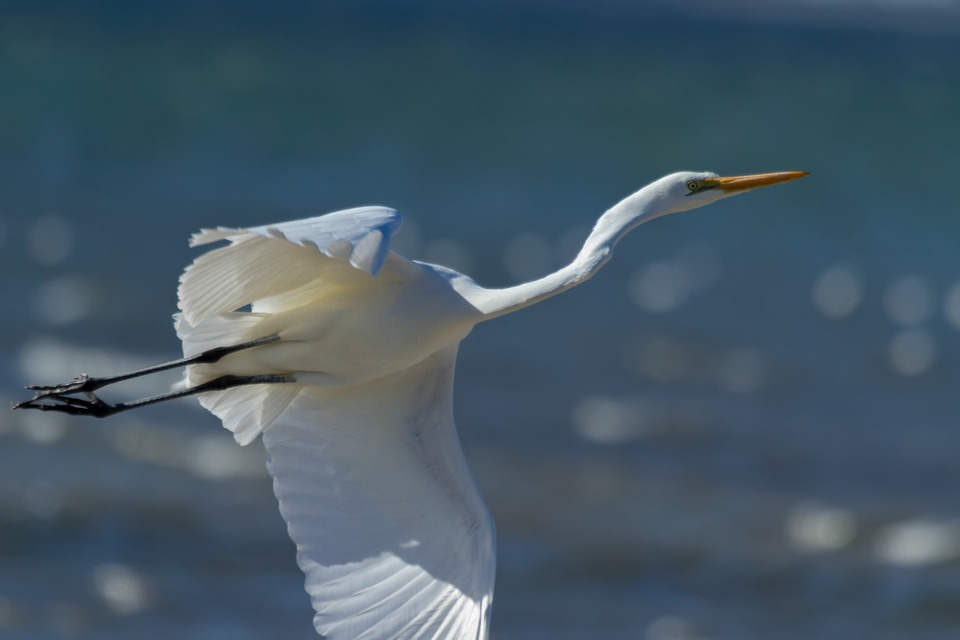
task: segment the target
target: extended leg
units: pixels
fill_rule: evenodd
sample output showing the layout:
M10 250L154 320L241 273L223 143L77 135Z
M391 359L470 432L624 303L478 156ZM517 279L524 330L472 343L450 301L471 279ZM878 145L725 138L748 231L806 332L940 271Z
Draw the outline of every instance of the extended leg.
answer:
M273 335L244 343L210 349L194 356L182 358L176 360L113 376L101 377L91 377L83 373L71 382L58 385L31 385L26 388L37 392L32 400L36 400L49 396L57 396L70 393L80 393L91 392L109 385L170 369L196 364L214 363L226 356L239 351L265 345L279 340L279 336ZM13 408L19 408L27 403L23 402Z
M243 376L226 375L193 387L127 403L107 404L91 391L85 390L80 391L83 397L69 395L79 391L52 392L41 394L34 398L14 405L14 409L25 408L102 418L121 412L165 401L211 391L219 391L243 385L270 383L290 383L295 381L293 374L264 374L266 375Z
M33 385L26 387L36 392L33 398L13 405L14 409L28 408L57 411L77 415L88 415L100 417L153 403L210 390L220 390L234 386L264 382L290 382L290 379L275 379L279 376L226 376L195 387L125 404L109 404L102 401L93 392L103 387L135 378L171 369L197 364L215 363L230 354L276 342L280 339L276 334L244 343L210 349L194 356L186 357L119 375L104 377L93 377L82 374L71 382L59 385Z

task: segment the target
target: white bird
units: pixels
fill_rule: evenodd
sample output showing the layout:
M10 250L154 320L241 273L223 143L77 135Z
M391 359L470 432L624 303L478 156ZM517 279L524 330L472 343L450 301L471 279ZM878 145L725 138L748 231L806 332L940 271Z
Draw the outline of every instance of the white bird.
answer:
M82 376L65 385L34 387L35 397L15 406L98 417L195 393L203 406L218 416L242 446L262 435L280 509L287 524L315 611L315 630L330 640L399 639L487 639L494 583L495 537L493 521L470 476L455 430L452 407L453 372L458 345L477 323L529 306L587 280L609 259L615 243L638 224L664 215L696 208L737 193L802 177L803 171L728 177L702 172L683 172L665 176L635 193L602 214L573 263L538 280L503 289L489 289L448 268L409 260L388 249L402 218L393 209L369 206L302 220L252 228L203 230L190 239L193 247L223 240L229 243L199 256L181 276L176 330L183 343L184 358L120 376L97 378ZM93 391L114 382L178 366L186 366L185 382L171 393L125 404L106 404Z

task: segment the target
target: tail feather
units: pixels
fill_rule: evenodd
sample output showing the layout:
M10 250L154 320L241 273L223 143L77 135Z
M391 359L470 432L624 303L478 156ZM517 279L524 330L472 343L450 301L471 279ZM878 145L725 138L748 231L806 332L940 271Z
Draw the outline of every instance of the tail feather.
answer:
M213 348L239 344L262 337L257 331L257 327L268 315L260 313L231 312L210 317L195 325L190 324L181 313L174 314L174 323L177 335L182 340L184 357L191 357Z
M202 406L221 419L225 428L231 431L238 443L245 446L270 426L295 398L303 386L295 384L257 384L201 393L197 396ZM185 357L190 357L217 347L243 343L260 336L256 328L263 319L268 318L267 314L233 312L209 317L194 327L180 313L174 316L176 331L182 342ZM188 388L210 379L205 365L193 365L187 368L186 376L179 386L183 388Z

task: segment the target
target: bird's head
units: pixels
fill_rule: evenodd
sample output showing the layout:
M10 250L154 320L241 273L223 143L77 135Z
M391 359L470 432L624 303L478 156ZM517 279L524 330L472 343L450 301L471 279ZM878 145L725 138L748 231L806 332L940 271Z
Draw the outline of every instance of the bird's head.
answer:
M710 172L677 172L661 178L635 194L637 204L643 203L648 217L657 217L671 213L689 210L709 204L717 200L761 187L772 185L796 179L808 175L807 172L792 171L724 177Z

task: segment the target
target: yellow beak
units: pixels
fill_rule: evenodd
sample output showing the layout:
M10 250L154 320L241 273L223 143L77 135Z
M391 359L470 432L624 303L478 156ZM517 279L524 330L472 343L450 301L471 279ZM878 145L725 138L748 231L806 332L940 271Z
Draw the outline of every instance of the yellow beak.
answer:
M706 180L704 186L718 188L729 194L737 193L757 188L785 182L806 176L809 172L799 171L789 171L726 177L720 177Z

